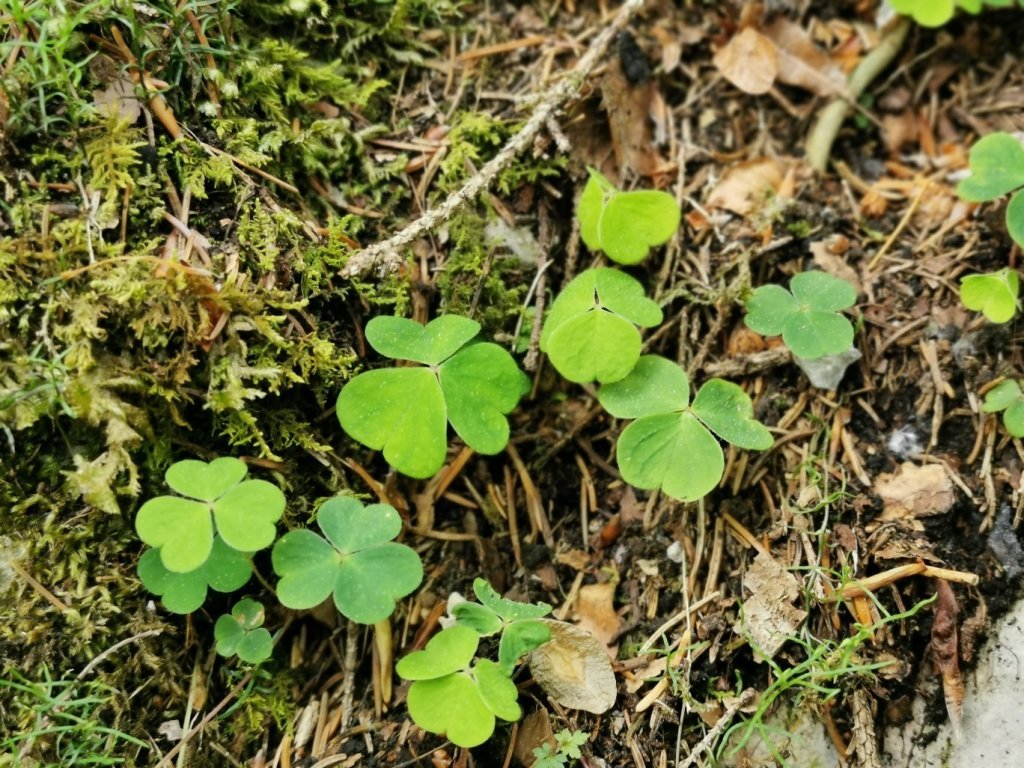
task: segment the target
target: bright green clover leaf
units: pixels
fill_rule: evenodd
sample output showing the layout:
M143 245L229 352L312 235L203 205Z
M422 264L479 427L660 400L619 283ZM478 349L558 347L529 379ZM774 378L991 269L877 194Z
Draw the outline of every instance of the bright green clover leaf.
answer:
M180 573L168 570L163 564L159 549L148 549L139 560L137 570L140 579L148 591L159 596L167 609L174 613L190 613L198 609L205 601L208 588L225 593L233 592L247 583L252 574L252 567L247 555L227 546L218 535L214 539L209 558L198 568L188 573Z
M1024 186L1024 147L1018 139L1008 133L996 132L985 136L974 144L969 155L970 175L958 183L956 192L961 198L974 202L990 201Z
M631 276L612 268L587 269L569 283L555 300L541 334L540 345L560 374L569 380L578 383L597 381L607 383L623 379L635 365L641 351L641 338L636 326L650 327L662 322L661 308L644 295L643 286Z
M480 636L469 627L456 625L440 631L428 642L423 650L413 652L402 658L396 665L396 671L404 680L426 680L440 678L468 668L479 646Z
M447 449L447 423L472 449L485 454L499 453L508 442L509 428L506 416L529 389L529 380L506 351L493 343L472 341L481 328L475 321L456 315L444 315L423 326L409 319L381 316L372 319L366 326L366 339L382 355L421 363L427 367L385 368L362 373L351 380L340 392L336 408L340 425L355 440L375 450L382 450L388 463L402 473L415 478L429 478L443 466Z
M510 677L513 673L517 664L524 655L540 647L551 639L551 631L548 625L541 621L532 618L510 622L504 629L499 643L498 660L498 666L502 674Z
M962 278L960 290L961 301L966 308L975 311L981 311L990 322L1001 323L1008 322L1016 313L1018 307L1019 275L1015 270L1005 268L993 273L973 275Z
M501 632L498 655L498 666L504 674L510 676L522 656L549 641L552 633L545 623L535 620L551 612L552 607L545 603L530 604L502 598L486 580L478 577L474 581L474 592L482 604L467 601L456 604L451 610L459 626L471 628L481 636L490 636Z
M271 657L273 646L273 640L269 631L262 626L265 619L265 613L263 605L257 601L247 598L237 602L229 615L221 615L215 624L214 631L217 653L224 656L237 655L242 661L252 664L259 664Z
M272 566L281 579L276 589L282 605L296 609L313 608L332 594L338 610L348 618L359 623L372 624L387 618L393 612L396 601L412 592L422 582L423 570L419 557L410 547L392 541L401 530L401 518L392 506L381 504L363 505L352 497L336 497L325 502L318 511L317 522L326 539L309 530L295 530L282 536L272 549Z
M546 603L525 603L503 598L493 588L486 579L478 577L474 580L473 589L475 594L482 604L507 621L540 618L552 612L552 606Z
M603 250L613 261L629 265L638 263L646 257L651 247L663 244L670 239L679 227L681 214L679 205L673 196L662 191L642 190L626 192L620 191L603 175L591 168L589 180L580 198L577 211L583 241L592 251Z
M963 199L975 202L989 201L1013 192L1005 213L1008 231L1011 237L1019 246L1024 247L1024 162L1024 145L1015 137L1007 133L993 133L982 138L971 149L969 158L971 175L957 185L957 194Z
M245 480L247 466L236 458L224 457L208 462L189 460L176 462L166 471L165 478L169 486L182 496L160 496L143 503L136 519L136 531L145 543L159 549L163 564L168 570L180 573L195 571L208 559L213 545L215 529L228 546L243 552L253 552L271 545L276 535L276 524L285 509L285 497L278 487L264 480Z
M1024 395L1018 381L1010 379L1002 382L987 393L983 402L982 411L990 413L1003 411L1003 423L1010 435L1017 437L1024 437Z
M721 479L725 464L722 448L709 429L728 441L747 449L764 450L774 444L770 432L754 419L751 401L738 386L715 378L705 383L690 406L689 382L685 372L677 365L661 356L642 356L633 371L623 380L603 386L597 394L602 405L614 417L634 420L620 435L617 445L617 461L624 481L642 489L661 488L671 497L687 501L697 500L711 491Z
M837 313L852 306L856 300L856 290L850 283L821 271L797 273L790 281L791 292L777 285L770 284L757 288L747 301L746 325L756 332L769 336L781 335L786 345L795 356L806 359L813 359L842 353L852 346L854 331L850 320Z
M496 664L488 660L479 660L470 672L455 672L438 678L415 680L408 691L407 707L414 722L424 730L444 735L457 746L469 748L483 743L493 734L496 717L509 721L518 720L522 713L517 701L518 694L515 684L499 670Z

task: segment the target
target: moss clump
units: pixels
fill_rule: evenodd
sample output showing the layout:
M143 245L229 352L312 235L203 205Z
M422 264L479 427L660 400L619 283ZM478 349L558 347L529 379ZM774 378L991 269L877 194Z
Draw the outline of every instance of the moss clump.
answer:
M493 338L498 334L510 334L523 310L523 301L529 280L524 273L530 266L516 258L498 254L498 248L488 244L485 220L481 214L467 209L454 217L449 225L449 251L442 270L436 280L443 311L472 317L482 324L485 335Z

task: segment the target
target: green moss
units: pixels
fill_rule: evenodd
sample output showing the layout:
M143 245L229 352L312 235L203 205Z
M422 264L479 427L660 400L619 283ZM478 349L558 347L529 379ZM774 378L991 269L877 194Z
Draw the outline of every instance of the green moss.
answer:
M528 267L517 259L498 254L496 248L488 245L483 217L471 209L466 209L453 218L449 225L450 248L448 256L436 281L444 311L471 316L483 325L485 334L493 338L496 333L511 333L522 310L523 299L529 282L524 273Z

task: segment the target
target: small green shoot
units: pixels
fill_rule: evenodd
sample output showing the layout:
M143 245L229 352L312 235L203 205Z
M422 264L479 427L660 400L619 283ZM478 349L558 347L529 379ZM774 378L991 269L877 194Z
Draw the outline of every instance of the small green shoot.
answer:
M766 451L774 442L766 427L754 419L751 400L739 386L720 379L711 379L702 386L691 404L689 382L685 370L661 356L648 355L640 358L634 370L623 380L601 387L598 396L603 407L616 418L635 419L620 435L617 445L617 461L624 480L633 486L644 489L660 488L672 498L689 501L703 497L719 483L724 469L723 450L711 432L740 448Z
M273 640L269 631L262 626L266 617L263 604L248 597L237 602L232 609L231 614L219 617L214 628L217 653L224 656L237 655L244 663L259 664L270 658L273 650Z
M265 480L245 480L247 466L237 458L223 457L209 462L182 460L170 466L165 475L166 483L181 496L160 496L143 503L136 519L136 529L142 541L159 550L162 563L167 570L182 573L193 572L207 561L213 548L215 530L229 547L244 552L254 552L271 545L276 535L275 524L284 512L285 498L279 488Z
M386 619L394 610L396 601L414 591L422 581L423 571L419 557L413 549L392 540L401 532L401 518L392 506L381 504L364 505L353 497L335 497L325 502L318 510L317 523L326 538L306 529L292 531L281 537L272 550L273 570L281 577L276 593L284 606L295 609L308 609L316 606L332 594L338 610L346 617L359 623L372 624Z
M681 215L680 208L674 197L666 192L649 190L620 191L604 176L594 169L589 168L590 178L579 200L577 214L581 228L581 238L591 251L604 251L612 261L628 265L639 263L647 256L650 248L667 242L679 227Z
M397 673L405 679L413 681L408 693L407 704L411 717L423 730L443 734L457 746L473 747L483 743L493 734L497 717L510 722L521 717L516 686L491 660L479 659L471 669L470 665L479 644L480 636L470 627L456 625L440 632L428 642L424 650L409 654L397 663Z
M382 450L388 463L403 474L420 479L432 476L443 466L447 451L447 423L472 448L482 454L497 454L508 444L509 428L506 416L529 389L529 380L506 351L494 343L474 341L481 327L474 320L456 315L442 315L424 326L408 319L384 316L372 318L364 330L369 343L383 356L420 363L426 367L397 367L367 371L355 377L343 388L337 400L337 415L343 429L355 440L375 450Z
M1016 270L1005 268L996 272L966 276L961 280L960 295L961 302L968 309L982 312L989 321L996 323L1005 323L1012 319L1018 309L1019 275Z
M205 602L208 588L225 593L233 592L246 584L252 575L252 565L245 554L226 545L219 536L215 536L209 557L198 569L185 573L179 573L165 568L158 549L148 549L139 560L136 571L146 590L160 597L165 607L173 613L185 614L195 611Z
M1010 236L1020 247L1024 248L1024 189L1024 145L1012 135L1000 132L987 135L979 140L972 148L969 156L970 176L959 183L956 192L962 199L974 202L985 202L1013 193L1006 210L1006 224Z
M1003 412L1003 423L1010 435L1017 438L1024 437L1024 394L1018 381L1011 378L1000 383L986 394L982 407L983 411L987 413Z
M532 768L566 768L574 761L582 758L582 753L580 749L588 740L588 734L583 731L571 731L563 729L553 735L557 745L553 747L550 743L545 742L539 747L533 748L533 754L537 759L533 764Z
M768 336L781 335L785 344L796 357L808 360L843 353L852 346L854 331L849 319L837 313L852 306L856 301L856 289L848 282L821 271L797 273L790 281L790 291L772 283L756 289L747 301L746 325L756 332Z
M560 374L570 381L578 383L594 382L609 383L622 379L632 370L640 356L641 338L637 326L650 327L661 323L663 315L659 306L645 296L642 285L632 277L614 268L588 269L572 280L556 298L543 328L539 344Z
M520 659L527 653L539 647L551 639L551 632L546 623L537 620L551 612L552 607L546 603L528 604L502 598L486 580L478 577L474 580L473 589L480 603L462 602L452 607L452 614L459 625L469 627L483 637L501 633L498 654L498 666L503 674L511 676Z

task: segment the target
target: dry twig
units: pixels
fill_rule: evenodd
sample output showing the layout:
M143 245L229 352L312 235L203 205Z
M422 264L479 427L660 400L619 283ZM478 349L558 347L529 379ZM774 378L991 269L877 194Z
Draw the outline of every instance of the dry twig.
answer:
M627 0L612 21L591 43L589 48L570 73L549 89L543 96L530 118L519 132L461 188L437 207L432 209L390 238L372 245L353 255L342 272L343 277L362 275L375 267L384 272L395 270L403 260L399 250L449 219L461 206L489 188L503 169L516 157L530 146L536 136L565 103L578 93L586 79L617 34L643 5L645 0Z

